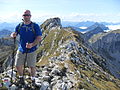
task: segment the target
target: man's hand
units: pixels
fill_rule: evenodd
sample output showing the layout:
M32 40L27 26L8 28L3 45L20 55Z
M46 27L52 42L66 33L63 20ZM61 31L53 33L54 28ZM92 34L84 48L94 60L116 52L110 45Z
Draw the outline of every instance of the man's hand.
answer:
M33 43L26 43L26 48L30 49L31 48L33 47Z
M37 36L37 38L35 39L33 43L26 43L26 48L30 49L31 48L38 44L41 40L41 36Z
M10 37L11 36L13 38L14 38L18 35L16 34L18 33L15 32L11 33Z

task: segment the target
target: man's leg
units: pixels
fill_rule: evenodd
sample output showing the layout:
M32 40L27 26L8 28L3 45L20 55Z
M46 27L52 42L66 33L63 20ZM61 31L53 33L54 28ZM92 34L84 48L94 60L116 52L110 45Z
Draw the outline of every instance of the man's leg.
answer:
M25 58L25 54L23 54L18 50L16 55L15 64L17 71L20 76L23 76L23 67Z
M22 65L20 66L16 66L17 71L19 75L19 76L23 76L23 66Z
M30 67L31 72L31 76L34 77L35 77L36 71L36 67Z
M35 84L35 80L36 68L34 67L30 67L31 73L31 79L33 84Z
M19 75L19 79L17 83L19 86L19 84L23 85L24 83L23 70L24 61L25 57L25 54L23 54L19 51L17 51L15 62L15 64L17 71Z
M28 56L27 60L27 64L30 69L31 80L34 81L35 81L36 69L36 55L37 57L36 52L31 52L33 53L29 53Z

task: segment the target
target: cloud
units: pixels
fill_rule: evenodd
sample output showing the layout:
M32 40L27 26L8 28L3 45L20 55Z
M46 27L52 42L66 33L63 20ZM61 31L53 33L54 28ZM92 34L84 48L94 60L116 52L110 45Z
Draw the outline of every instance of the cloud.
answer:
M21 15L17 12L13 12L15 13L8 13L10 14L6 13L4 15L0 15L0 22L16 22L20 20L21 19Z
M62 19L60 20L67 21L71 21L76 22L76 21L78 22L85 21L89 21L104 22L119 22L120 18L120 13L118 14L97 14L89 13L91 14L86 14L72 13L68 15L69 14L63 15L59 14L45 13L33 13L32 18L33 21L38 22L42 22L46 20L47 19L55 17L59 17ZM0 16L0 22L20 22L22 18L22 16L20 12L13 12L15 13L7 14L7 16L3 15L4 16Z
M120 29L120 25L108 25L107 27L111 30L113 30Z
M83 21L91 21L104 22L119 22L120 18L120 14L91 14L93 13L89 14L83 14L75 13L70 14L72 15L67 15L63 16L63 20L70 21L80 21L78 22Z

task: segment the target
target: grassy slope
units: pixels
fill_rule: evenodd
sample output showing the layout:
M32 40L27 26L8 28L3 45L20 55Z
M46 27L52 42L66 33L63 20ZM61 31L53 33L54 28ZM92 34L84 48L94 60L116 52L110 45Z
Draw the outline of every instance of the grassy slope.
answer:
M120 85L120 81L116 79L112 76L108 76L108 77L98 69L96 68L95 68L91 70L85 68L86 65L79 65L77 66L70 61L72 60L64 60L66 61L57 62L57 65L61 68L65 68L65 64L67 64L69 69L69 71L73 72L75 73L74 78L75 79L79 81L79 82L76 83L76 90L79 88L82 88L92 90L96 89L109 90L119 90L120 88L120 87L117 86ZM80 36L79 35L74 33L75 32L69 31L67 31L63 29L64 30L54 30L50 31L50 34L47 30L43 33L45 34L46 32L48 35L43 42L41 47L39 47L38 52L39 55L40 51L44 51L46 53L42 56L43 57L38 59L40 59L38 63L36 64L39 66L49 65L49 58L53 57L54 56L59 56L61 53L58 51L55 50L60 46L57 44L62 44L67 41L70 40L78 40L75 38ZM79 70L79 71L81 75L79 75L76 71L76 69ZM61 40L61 43L60 42ZM53 43L55 44L52 44ZM54 53L55 52L57 53Z

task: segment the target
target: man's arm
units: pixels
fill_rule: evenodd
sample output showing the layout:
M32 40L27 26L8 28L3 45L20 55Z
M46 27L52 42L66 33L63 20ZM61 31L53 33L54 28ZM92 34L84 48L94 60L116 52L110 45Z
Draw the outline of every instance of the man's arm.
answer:
M36 46L41 40L42 39L41 36L37 36L33 43L32 42L32 46Z
M14 38L18 35L16 34L18 33L15 32L11 33L10 37L11 36L13 38Z

